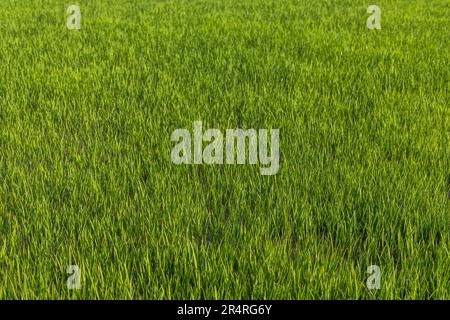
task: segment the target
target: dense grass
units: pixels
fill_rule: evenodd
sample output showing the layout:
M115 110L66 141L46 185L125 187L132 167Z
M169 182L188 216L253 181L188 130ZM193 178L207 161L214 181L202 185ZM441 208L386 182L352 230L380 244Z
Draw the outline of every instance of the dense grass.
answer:
M450 250L448 193L450 189L449 145L450 121L450 3L446 0L374 1L382 10L382 31L366 30L367 8L373 1L254 0L79 1L82 13L82 30L72 32L66 28L66 8L73 3L54 0L1 0L0 11L0 298L94 298L176 298L373 299L378 298L435 299L450 298ZM174 166L170 160L172 130L179 128L192 129L194 120L216 128L279 128L281 132L281 169L276 176L260 176L258 166ZM366 268L374 263L382 268L381 290L366 289ZM81 290L68 291L66 267L75 264L82 268Z

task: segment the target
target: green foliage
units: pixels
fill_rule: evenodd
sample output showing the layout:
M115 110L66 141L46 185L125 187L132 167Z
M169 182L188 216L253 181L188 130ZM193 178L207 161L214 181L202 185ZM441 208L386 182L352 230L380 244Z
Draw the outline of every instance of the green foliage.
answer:
M73 3L55 0L1 0L0 11L0 298L63 299L198 299L244 298L299 299L450 299L450 250L448 193L450 189L449 144L450 102L450 6L448 0L376 1L382 12L382 31L366 30L368 1L258 0L194 0L78 1L82 15L81 31L66 29L67 7ZM258 166L205 165L175 166L170 160L172 130L191 127L197 119L209 128L280 128L281 169L276 176L260 176ZM374 263L382 268L381 290L369 291L366 286L366 268ZM70 291L66 286L68 264L81 266L81 289Z

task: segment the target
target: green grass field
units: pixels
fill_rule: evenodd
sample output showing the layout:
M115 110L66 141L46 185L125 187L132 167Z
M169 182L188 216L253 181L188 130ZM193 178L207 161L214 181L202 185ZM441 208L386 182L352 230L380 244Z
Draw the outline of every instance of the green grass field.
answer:
M115 1L1 0L0 13L0 299L450 299L450 168L449 164L450 102L450 4L448 0L326 0L119 0ZM255 165L173 165L171 133L178 128L192 130L194 121L202 121L206 128L280 128L280 170L276 175L262 176ZM367 30L367 6L376 4L382 9L382 30ZM67 8L72 4L80 5L82 18L80 30L67 30ZM368 266L379 265L381 272L380 290L369 290L366 285ZM80 266L81 289L67 289L68 265Z

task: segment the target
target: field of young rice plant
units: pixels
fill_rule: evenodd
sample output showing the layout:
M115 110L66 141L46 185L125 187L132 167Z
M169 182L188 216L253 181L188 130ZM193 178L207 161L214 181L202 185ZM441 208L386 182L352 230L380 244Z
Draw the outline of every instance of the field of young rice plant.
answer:
M120 0L114 1L0 0L0 299L450 299L450 2L446 0Z

